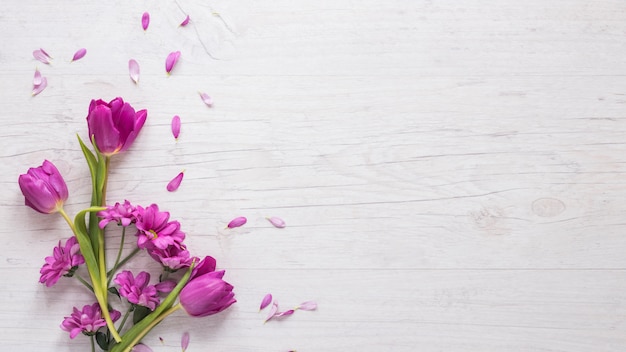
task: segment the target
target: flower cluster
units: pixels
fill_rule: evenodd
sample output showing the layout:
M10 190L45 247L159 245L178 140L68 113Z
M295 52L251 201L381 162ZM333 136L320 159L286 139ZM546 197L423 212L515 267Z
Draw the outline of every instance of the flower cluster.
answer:
M48 286L54 286L61 277L75 277L94 294L96 302L81 309L74 307L72 314L64 319L61 326L73 339L81 333L96 341L102 350L114 352L145 348L141 341L151 328L179 309L194 317L203 317L218 313L235 303L233 286L223 280L225 270L216 271L216 260L208 255L202 259L192 256L184 243L186 237L179 222L171 219L169 212L160 210L156 203L147 206L135 205L127 200L106 206L106 186L109 172L110 158L129 149L137 137L147 118L147 110L137 111L120 97L109 101L92 100L88 110L87 122L92 151L78 138L92 177L93 192L91 206L79 212L72 221L62 207L68 198L68 188L59 170L49 160L19 176L18 182L27 206L43 214L59 213L67 222L73 234L64 244L60 241L41 269L40 282ZM162 266L158 281L151 283L151 274L145 271L134 273L128 270L120 270L126 262L142 251ZM114 224L122 231L118 253L113 266L108 268L105 256L106 242L105 230ZM114 324L123 315L110 305L120 300L109 300L110 295L118 296L127 302L123 319L117 328ZM135 233L136 247L122 256L128 228ZM86 280L77 270L83 265L89 276ZM133 313L133 326L126 325L129 313ZM189 339L188 334L183 343L185 349Z

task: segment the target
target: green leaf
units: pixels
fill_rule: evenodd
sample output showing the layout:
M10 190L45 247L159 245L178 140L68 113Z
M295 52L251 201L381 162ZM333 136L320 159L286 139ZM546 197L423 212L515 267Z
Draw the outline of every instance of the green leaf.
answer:
M107 351L108 351L109 347L109 341L105 333L98 331L95 336L96 337L96 341L98 345L102 350Z
M85 260L87 268L90 274L91 280L99 282L100 278L99 271L98 262L96 258L96 254L93 247L87 231L87 227L85 221L85 216L87 212L92 212L101 210L104 208L96 207L93 207L80 211L76 216L74 222L76 238L77 238L81 252Z
M134 310L133 313L133 324L136 324L142 320L151 313L150 309L146 307L138 305L136 305Z
M111 287L107 290L111 293L115 295L119 298L121 298L120 295L119 291L115 287Z

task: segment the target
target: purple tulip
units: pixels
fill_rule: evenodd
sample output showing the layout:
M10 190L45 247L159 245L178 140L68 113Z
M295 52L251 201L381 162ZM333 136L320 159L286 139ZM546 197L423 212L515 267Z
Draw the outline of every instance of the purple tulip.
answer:
M144 124L147 117L147 110L142 110L135 112L134 108L129 104L124 102L123 99L118 97L107 103L102 100L92 100L89 109L89 113L87 118L90 140L93 136L96 145L100 152L106 156L110 156L128 149L137 136Z
M202 317L212 315L221 312L237 301L234 299L233 286L222 280L225 271L222 270L202 275L190 280L182 290L179 297L180 303L185 311L191 316Z
M36 168L30 168L27 173L19 176L18 181L21 190L25 198L25 205L26 205L41 213L49 214L59 211L68 197L68 190L64 180L56 167L51 162L44 160L43 164Z

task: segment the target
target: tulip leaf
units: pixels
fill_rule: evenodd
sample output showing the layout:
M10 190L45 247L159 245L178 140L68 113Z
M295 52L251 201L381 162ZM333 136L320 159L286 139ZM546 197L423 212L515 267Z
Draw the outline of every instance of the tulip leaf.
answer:
M88 208L78 213L75 218L74 222L76 238L77 238L81 251L86 263L90 276L95 285L99 279L99 271L98 262L96 258L96 255L87 231L87 227L85 221L86 212L103 210L100 208Z
M96 341L98 345L102 350L106 351L108 350L109 340L106 335L106 334L100 331L97 331L95 337L96 337Z
M136 305L134 310L133 313L133 324L136 324L142 320L151 313L150 309L144 306Z

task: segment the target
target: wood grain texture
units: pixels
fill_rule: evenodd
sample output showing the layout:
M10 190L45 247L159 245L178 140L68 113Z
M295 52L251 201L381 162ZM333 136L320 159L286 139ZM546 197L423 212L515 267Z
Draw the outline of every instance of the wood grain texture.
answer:
M238 303L225 313L200 320L175 314L144 340L156 351L176 351L183 329L192 333L190 351L478 351L605 352L626 350L626 243L624 214L626 210L626 88L626 8L622 1L348 1L165 1L56 2L7 0L0 15L1 136L0 163L0 232L5 241L0 256L0 270L4 283L0 296L0 345L7 351L86 351L86 339L71 340L57 327L73 306L92 302L76 283L66 280L49 289L38 283L40 266L58 240L69 235L60 217L44 216L25 207L16 182L18 175L48 159L56 163L71 188L67 211L74 214L89 202L91 187L75 134L87 136L85 117L90 99L121 97L150 112L145 128L129 152L113 161L108 195L111 202L129 199L138 204L157 203L183 224L193 255L213 255L236 288ZM268 291L285 307L313 298L320 309L265 324L257 306ZM35 66L48 78L49 87L37 97L29 97ZM165 56L176 49L183 53L171 76L164 74ZM54 56L52 66L34 61L30 52L42 46ZM168 181L183 169L187 170L181 188L173 194L164 190ZM138 86L128 78L127 62L132 57L142 65ZM183 129L176 143L168 127L173 115L180 115ZM224 230L225 223L242 214L250 220L244 228ZM278 215L287 221L286 229L274 229L264 218ZM216 100L213 109L204 106L197 91L207 92ZM71 55L80 47L88 48L84 59L70 64ZM144 33L140 20L144 10L151 13L151 27ZM139 259L128 268L156 267L148 259ZM193 20L187 28L177 27L187 13ZM111 230L113 243L120 235Z

